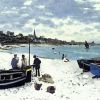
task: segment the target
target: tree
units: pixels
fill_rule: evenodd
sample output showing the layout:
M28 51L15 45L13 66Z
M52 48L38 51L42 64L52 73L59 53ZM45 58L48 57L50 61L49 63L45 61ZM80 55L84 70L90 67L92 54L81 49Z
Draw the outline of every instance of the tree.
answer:
M22 35L24 34L20 33L17 35L22 38L24 36Z

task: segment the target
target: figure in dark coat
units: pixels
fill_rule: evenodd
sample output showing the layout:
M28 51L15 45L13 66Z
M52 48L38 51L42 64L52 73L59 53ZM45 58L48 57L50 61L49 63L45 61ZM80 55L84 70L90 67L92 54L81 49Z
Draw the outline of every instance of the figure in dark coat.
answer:
M62 56L62 61L64 59L65 55L63 53Z
M40 76L40 68L41 60L40 59L36 57L36 55L33 56L34 60L33 67L35 68L36 74L35 76L38 76L36 75Z

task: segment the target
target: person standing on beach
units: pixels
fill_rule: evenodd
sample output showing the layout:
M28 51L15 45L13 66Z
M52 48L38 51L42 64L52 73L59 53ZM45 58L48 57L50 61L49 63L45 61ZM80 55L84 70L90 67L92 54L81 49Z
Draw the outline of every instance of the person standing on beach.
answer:
M63 53L62 56L62 61L64 59L65 55Z
M35 76L40 76L40 68L41 60L40 59L35 56L37 55L34 55L33 58L34 58L33 67L34 67L36 72Z
M18 65L19 59L17 58L17 54L14 54L14 58L12 58L11 65L12 65L12 69L18 69Z
M22 55L22 60L21 58L22 63L21 68L22 69L26 68L27 64L27 58L26 60L25 55Z

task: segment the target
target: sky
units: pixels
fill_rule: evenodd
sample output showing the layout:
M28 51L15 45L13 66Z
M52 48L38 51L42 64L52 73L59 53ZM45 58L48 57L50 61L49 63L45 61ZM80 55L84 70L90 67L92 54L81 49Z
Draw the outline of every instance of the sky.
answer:
M33 34L35 29L37 36L44 36L48 38L55 38L68 41L74 40L77 41L86 41L84 40L91 41L100 42L100 0L0 0L0 31L2 31L6 32L7 30L15 32L15 34L23 33L24 35Z

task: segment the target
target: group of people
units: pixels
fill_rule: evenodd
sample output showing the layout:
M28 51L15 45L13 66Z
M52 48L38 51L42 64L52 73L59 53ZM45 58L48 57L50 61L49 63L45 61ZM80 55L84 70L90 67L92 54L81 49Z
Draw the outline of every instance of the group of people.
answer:
M14 53L14 57L12 58L11 65L12 65L12 69L16 70L17 69L22 69L22 70L26 68L28 65L27 64L27 60L24 54L23 56L22 54L21 65L20 67L18 66L19 60L16 53L15 55ZM35 74L36 72L35 76L40 76L40 68L41 60L35 55L33 57L34 59L32 67L33 65L33 71L35 68Z

